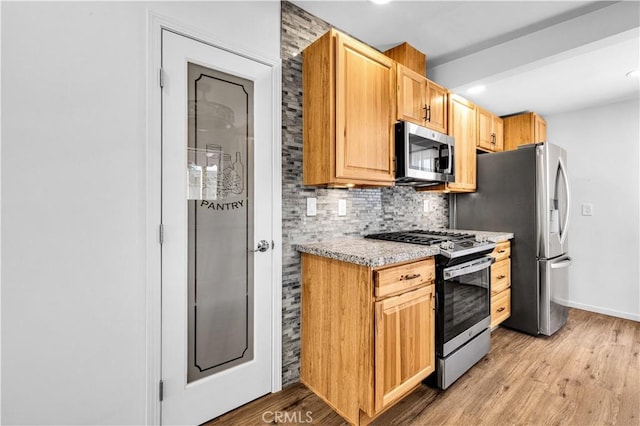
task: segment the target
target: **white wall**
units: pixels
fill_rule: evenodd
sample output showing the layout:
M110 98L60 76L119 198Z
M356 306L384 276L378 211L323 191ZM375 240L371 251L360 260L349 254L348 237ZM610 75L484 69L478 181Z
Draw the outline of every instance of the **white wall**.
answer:
M2 424L144 424L146 409L145 282L146 248L146 156L147 13L149 9L239 47L273 59L279 58L280 3L276 2L237 2L153 3L131 2L97 3L2 3L2 260Z
M570 253L575 262L570 271L570 299L572 306L583 309L640 321L640 212L639 208L640 192L639 172L640 164L639 142L640 112L638 98L608 105L545 117L547 122L547 140L563 147L568 151L568 165L572 194L570 241ZM594 207L594 216L581 216L582 203L592 203Z

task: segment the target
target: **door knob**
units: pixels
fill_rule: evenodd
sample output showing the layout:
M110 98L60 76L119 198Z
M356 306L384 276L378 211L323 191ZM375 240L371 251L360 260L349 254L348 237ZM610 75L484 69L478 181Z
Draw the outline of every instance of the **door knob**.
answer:
M270 244L269 242L265 240L260 240L262 241L259 241L256 249L254 250L250 250L253 252L264 252L268 250L270 246Z

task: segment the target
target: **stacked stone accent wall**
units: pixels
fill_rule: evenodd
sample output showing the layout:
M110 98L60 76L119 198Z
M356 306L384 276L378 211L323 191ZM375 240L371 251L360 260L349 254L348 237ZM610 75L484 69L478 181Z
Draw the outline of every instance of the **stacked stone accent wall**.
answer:
M301 273L300 254L293 249L296 244L319 241L347 236L358 236L387 230L444 228L448 226L448 198L443 195L416 192L413 188L401 187L370 189L331 189L302 186L303 137L302 132L302 50L331 28L330 24L310 14L291 3L284 1L282 5L281 34L282 81L282 130L283 262L283 296L282 309L283 337L283 386L299 381L300 355L300 309ZM317 197L317 216L306 217L306 197ZM338 199L345 199L347 204L347 215L342 217L337 216ZM423 213L423 200L429 200L429 212Z

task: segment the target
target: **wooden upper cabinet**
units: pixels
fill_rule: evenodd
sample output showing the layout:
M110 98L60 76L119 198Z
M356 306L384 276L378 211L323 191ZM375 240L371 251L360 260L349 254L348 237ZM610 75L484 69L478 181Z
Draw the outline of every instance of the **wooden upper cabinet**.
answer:
M455 141L454 148L454 164L455 182L447 184L452 192L473 192L476 188L476 141L477 137L476 132L476 106L467 100L457 95L450 96L449 111L449 122L450 130L449 134L454 137Z
M447 100L448 92L446 89L427 79L418 73L401 64L397 64L397 80L398 84L397 95L397 119L414 123L443 133L447 133Z
M397 116L398 120L406 121L421 125L424 125L426 120L426 113L427 79L414 71L400 64L397 64L397 82L398 86L397 95Z
M547 137L546 136L546 121L541 117L533 112L534 126L534 142L546 142Z
M434 326L434 286L430 285L398 296L388 298L375 303L375 411L378 412L397 400L417 385L435 369Z
M477 148L483 150L483 151L496 152L502 151L504 147L503 128L503 120L499 117L484 109L477 107Z
M496 152L503 151L504 149L504 124L503 119L499 117L494 115L493 118L493 126L495 137L496 144L495 149Z
M422 76L426 75L426 55L415 48L406 42L401 44L383 52L387 56L411 70Z
M335 30L331 30L304 50L303 63L303 179L304 185L367 186L393 186L395 178L393 168L396 79L395 62L380 52Z
M546 142L546 121L540 116L533 112L529 112L510 116L503 117L504 127L504 150L511 150L516 149L521 145L542 142Z
M477 156L476 152L477 134L477 109L476 105L456 94L450 94L448 100L448 123L449 135L454 137L454 166L455 182L436 185L415 189L419 191L442 192L475 192L476 188L476 162Z
M428 79L427 90L427 122L425 126L435 130L446 134L448 129L448 90L443 87L438 85Z

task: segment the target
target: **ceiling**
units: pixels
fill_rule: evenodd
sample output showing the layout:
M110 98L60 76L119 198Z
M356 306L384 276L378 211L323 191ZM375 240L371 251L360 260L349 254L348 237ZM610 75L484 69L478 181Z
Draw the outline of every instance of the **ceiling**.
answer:
M498 115L504 115L524 111L535 111L544 116L640 96L640 79L625 76L627 72L640 67L640 1L613 2L559 1L392 1L385 5L377 5L369 1L297 1L293 3L334 26L383 51L405 41L427 55L427 73L430 78ZM484 84L486 91L475 94L467 93L467 88Z

